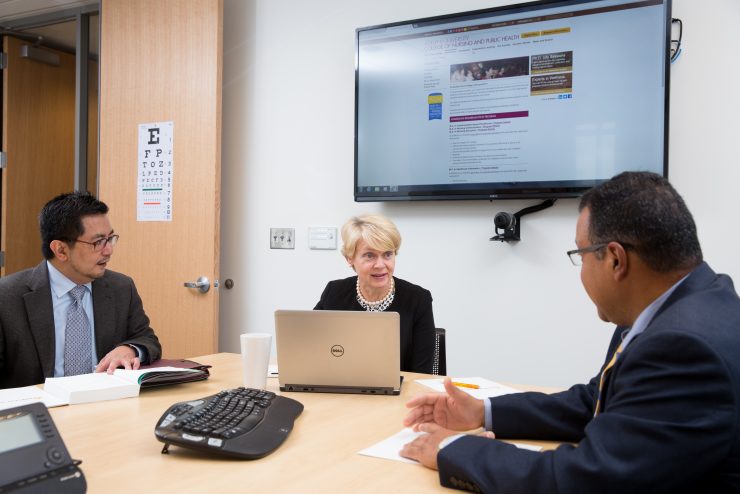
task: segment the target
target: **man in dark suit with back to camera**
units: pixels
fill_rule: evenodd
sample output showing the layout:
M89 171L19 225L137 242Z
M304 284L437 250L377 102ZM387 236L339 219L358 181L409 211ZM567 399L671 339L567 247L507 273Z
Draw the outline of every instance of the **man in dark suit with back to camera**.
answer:
M617 325L601 371L589 382L552 395L530 392L503 396L482 401L472 398L445 380L446 393L428 394L411 399L405 424L429 433L404 446L400 454L439 470L442 485L477 492L510 493L711 493L740 492L740 301L729 276L717 274L703 261L695 224L681 197L662 176L644 172L624 172L582 196L576 231L576 249L567 253L574 263L581 266L581 280L601 319ZM568 442L553 451L531 452L491 438L552 440ZM488 431L479 436L462 436L458 432L484 426Z
M45 378L105 371L111 372L118 367L134 369L161 357L161 346L149 323L133 280L126 276L106 269L118 238L110 224L107 206L85 191L56 196L44 206L39 217L44 260L37 266L0 279L0 389L42 383Z

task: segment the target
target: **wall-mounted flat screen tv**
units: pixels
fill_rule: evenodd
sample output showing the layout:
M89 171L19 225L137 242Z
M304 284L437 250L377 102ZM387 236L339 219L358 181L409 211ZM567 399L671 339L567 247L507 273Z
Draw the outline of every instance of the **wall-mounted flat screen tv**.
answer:
M671 0L573 0L535 2L356 29L355 149L355 201L372 201L574 197L624 170L647 170L667 175Z

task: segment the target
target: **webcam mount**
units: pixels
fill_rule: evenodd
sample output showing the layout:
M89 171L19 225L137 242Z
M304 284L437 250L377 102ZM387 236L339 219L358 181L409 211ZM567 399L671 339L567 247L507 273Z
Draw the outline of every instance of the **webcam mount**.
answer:
M547 199L541 203L533 206L527 207L513 214L505 212L500 212L495 215L494 219L495 233L497 234L490 238L491 241L512 242L516 242L520 241L520 218L525 215L539 211L553 206L556 199Z

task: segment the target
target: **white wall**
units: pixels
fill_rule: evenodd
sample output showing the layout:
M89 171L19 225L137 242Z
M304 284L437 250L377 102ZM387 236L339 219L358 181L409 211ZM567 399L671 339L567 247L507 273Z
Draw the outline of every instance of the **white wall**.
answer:
M372 2L352 0L225 0L222 227L221 279L232 278L236 286L221 292L221 351L238 351L238 335L243 332L274 331L273 311L278 308L312 308L328 280L352 275L338 251L310 251L306 243L309 225L340 226L351 214L380 211L395 220L404 238L395 274L432 290L436 324L448 330L448 372L455 375L480 375L503 381L563 386L589 379L599 369L612 327L599 321L592 305L580 286L579 273L564 253L573 246L577 201L561 199L553 208L523 218L521 243L511 245L491 242L495 212L513 212L536 201L464 201L408 203L353 203L354 30L358 27L500 5L504 1L378 0ZM737 84L740 74L733 31L740 20L740 3L735 0L674 0L674 16L684 20L684 52L671 70L670 177L695 215L706 258L714 268L740 280L740 267L734 254L738 243L735 196L740 176L736 148L740 127L735 115L740 106ZM296 250L269 250L269 227L295 227Z

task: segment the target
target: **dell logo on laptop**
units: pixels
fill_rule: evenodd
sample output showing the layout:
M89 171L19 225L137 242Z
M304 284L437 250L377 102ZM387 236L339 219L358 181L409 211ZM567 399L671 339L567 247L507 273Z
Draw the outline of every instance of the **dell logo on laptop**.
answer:
M343 356L344 352L344 348L340 345L335 345L331 347L331 354L336 357L340 357Z

